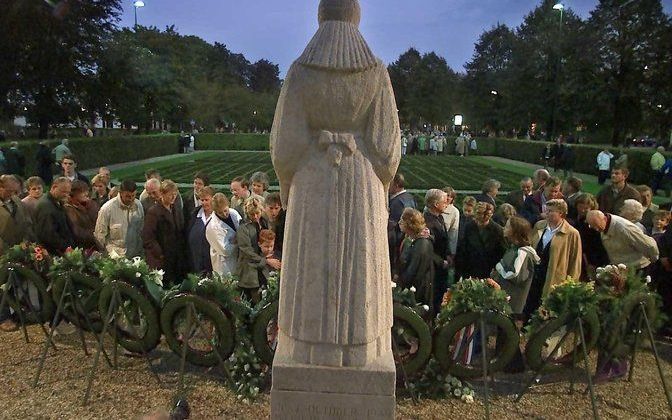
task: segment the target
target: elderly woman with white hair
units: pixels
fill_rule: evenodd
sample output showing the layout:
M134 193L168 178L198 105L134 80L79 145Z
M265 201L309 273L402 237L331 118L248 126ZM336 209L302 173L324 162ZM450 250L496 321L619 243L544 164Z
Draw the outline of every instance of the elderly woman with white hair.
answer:
M642 232L646 234L647 230L645 226L641 223L645 210L640 201L633 199L626 199L620 211L619 215L629 221L633 223L642 230Z

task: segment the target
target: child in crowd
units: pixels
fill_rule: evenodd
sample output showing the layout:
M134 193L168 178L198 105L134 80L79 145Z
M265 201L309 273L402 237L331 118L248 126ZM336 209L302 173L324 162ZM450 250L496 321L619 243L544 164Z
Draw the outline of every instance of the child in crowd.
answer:
M259 287L266 285L266 277L261 273L268 265L279 271L280 265L280 261L275 258L266 259L267 252L262 253L259 241L261 232L267 229L267 222L262 218L263 208L263 204L260 198L252 197L246 201L244 206L247 219L244 224L240 225L237 231L237 239L239 252L237 268L238 280L238 285L246 297L254 303L257 303L260 299ZM265 242L268 242L268 234L265 233L263 238Z
M653 225L652 232L651 236L658 242L660 237L664 235L667 229L670 222L671 215L670 211L664 210L659 210L653 217Z
M672 277L672 264L669 262L672 254L672 233L668 229L671 217L670 211L664 210L660 210L653 216L653 223L652 236L656 241L660 254L660 259L651 266L650 273L655 290L659 293L663 301L663 310L668 317L672 317L672 285L670 281ZM666 325L661 331L665 336L672 337L672 327Z
M261 286L266 286L268 283L268 279L272 273L280 270L281 262L280 253L275 250L276 234L272 231L268 229L264 229L259 232L258 239L258 243L260 250L260 252L265 261L265 265L259 269L259 278Z
M283 243L285 219L285 212L283 208L282 209L280 194L276 192L277 193L271 193L266 196L265 203L265 217L267 220L269 229L275 233L275 247L274 249L278 255L281 255Z

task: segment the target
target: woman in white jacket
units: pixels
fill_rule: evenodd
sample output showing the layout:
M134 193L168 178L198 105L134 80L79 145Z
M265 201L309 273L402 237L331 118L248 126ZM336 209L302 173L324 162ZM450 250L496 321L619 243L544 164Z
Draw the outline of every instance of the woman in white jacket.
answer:
M223 276L231 274L235 272L238 255L238 250L236 242L236 232L242 219L239 213L235 210L229 208L229 201L223 193L218 193L213 196L213 202L214 214L211 221L206 228L206 238L210 246L210 253L213 271Z

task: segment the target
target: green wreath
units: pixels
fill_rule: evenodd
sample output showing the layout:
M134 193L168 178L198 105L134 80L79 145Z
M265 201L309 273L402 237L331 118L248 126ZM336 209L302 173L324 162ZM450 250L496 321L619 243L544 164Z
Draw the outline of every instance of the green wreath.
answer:
M609 348L612 352L614 357L622 357L630 354L634 342L636 331L641 315L639 311L640 303L643 303L650 323L653 323L657 315L657 304L655 295L641 291L625 296L622 301L620 310L617 317L614 322L614 328L606 339ZM643 319L640 328L644 327Z
M0 272L0 285L4 286L8 280L10 269L13 269L18 277L20 282L30 283L38 290L39 308L34 308L35 314L31 309L22 299L18 303L14 298L13 293L8 293L7 296L6 304L16 312L20 311L25 322L32 323L42 323L51 322L55 311L55 305L48 290L46 281L38 274L33 270L20 264L8 263L4 267Z
M186 351L186 360L195 365L207 367L218 365L220 359L225 362L233 352L235 344L235 330L234 323L230 315L214 302L202 297L190 294L181 294L172 298L165 303L160 315L161 327L167 342L172 351L181 357L183 346L183 337L185 333L184 325L186 321L188 304L193 304L198 319L201 323L201 327L192 332ZM191 345L192 337L207 335L208 331L212 333L212 338L206 338L206 344L201 348L197 348Z
M72 308L71 302L69 296L65 296L61 310L61 314L69 321L75 325L79 325L84 330L98 333L102 332L103 324L99 311L98 302L102 284L100 280L89 275L74 271L68 271L54 276L51 286L53 300L57 305L60 301L67 278L69 277L71 282L71 287L74 291L76 295L74 301L77 308Z
M397 372L400 373L402 365L406 374L410 375L424 367L432 352L432 343L430 330L426 322L412 309L398 303L394 303L393 308L393 315L394 321L391 332L394 344L393 349L395 363L397 367Z
M272 366L275 350L275 345L277 345L277 325L279 302L275 300L262 308L256 317L252 325L251 331L252 335L252 343L257 356L266 364ZM270 326L271 329L275 329L275 337L269 341L269 324L275 320L275 326Z
M455 316L436 331L434 346L434 355L444 370L457 377L466 378L483 377L483 366L463 364L459 359L455 360L451 351L455 338L459 331L472 325L479 326L481 313L477 312L465 312ZM513 358L519 345L519 333L513 321L507 316L497 312L487 311L483 313L486 332L496 328L498 333L498 339L504 340L499 344L494 354L488 356L487 372L491 374L502 370ZM476 356L475 362L481 363L481 356Z
M140 291L129 284L122 281L112 281L101 288L98 304L99 310L102 317L107 317L114 289L118 290L121 300L118 304L117 312L113 314L114 324L110 327L116 329L118 343L128 351L136 353L147 353L154 349L159 343L161 334L157 312L151 301ZM108 332L114 335L114 330Z
M566 311L557 318L553 318L543 323L541 327L532 333L526 347L525 352L527 362L529 367L536 371L540 370L545 360L543 356L543 351L548 347L547 344L548 339L559 331L564 327L568 331L573 331L578 334L576 322L576 315ZM600 321L595 311L591 310L582 315L582 324L587 344L586 353L589 353L592 348L596 345L600 332ZM577 362L583 361L583 351L578 340L576 346L569 351L564 353L561 359L570 360L575 356ZM552 371L563 367L563 364L558 360L551 358L546 365L544 371ZM564 341L572 346L574 345L571 339L567 339Z

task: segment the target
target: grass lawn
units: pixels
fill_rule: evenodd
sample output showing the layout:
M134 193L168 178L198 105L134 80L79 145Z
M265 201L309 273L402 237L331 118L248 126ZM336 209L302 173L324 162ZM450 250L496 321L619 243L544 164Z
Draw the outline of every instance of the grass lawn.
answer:
M277 185L277 179L271 163L270 152L214 151L178 156L163 161L148 163L140 163L121 169L113 170L113 178L118 179L130 178L138 182L144 181L144 172L150 168L157 168L164 177L179 183L191 183L195 172L203 170L209 174L213 184L228 185L232 179L238 176L249 177L254 171L264 171L269 175L272 185ZM407 156L402 159L400 171L405 175L409 189L425 190L431 188L440 188L449 185L458 190L466 190L479 191L483 181L489 178L495 178L502 182L502 190L516 189L521 176L514 168L507 168L492 164L497 162L452 156Z
M407 189L416 191L417 198L420 203L425 190L432 188L442 188L448 185L461 192L479 192L483 181L493 177L502 183L501 193L519 188L519 180L525 176L531 176L535 168L528 164L511 161L503 161L481 156L474 156L463 158L456 156L406 156L401 160L400 169L407 181ZM182 184L192 184L194 173L201 170L209 173L212 184L221 185L227 190L232 179L238 176L249 178L253 172L262 171L269 175L272 187L279 185L272 165L269 152L259 151L206 151L188 155L180 155L155 162L131 164L121 169L113 169L113 178L118 180L129 178L139 183L144 182L144 173L147 169L154 168L159 170L163 177ZM596 181L596 176L575 175L584 180L583 191L595 194L602 188ZM655 203L659 204L670 201L660 196L654 198Z

